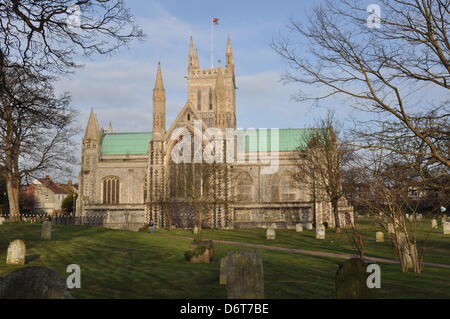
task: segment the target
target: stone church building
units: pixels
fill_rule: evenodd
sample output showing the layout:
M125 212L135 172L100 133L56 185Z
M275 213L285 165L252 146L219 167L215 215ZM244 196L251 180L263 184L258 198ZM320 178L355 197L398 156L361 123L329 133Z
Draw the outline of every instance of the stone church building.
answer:
M203 194L201 188L206 192L213 192L214 203L206 206L204 227L221 228L269 227L274 223L280 228L289 228L299 222L310 228L312 224L327 222L332 227L334 222L330 202L316 200L309 184L299 188L292 188L289 171L292 166L292 156L304 143L309 129L236 129L237 112L235 67L230 38L227 45L225 65L214 68L201 69L198 54L191 37L189 49L187 80L188 94L187 101L172 124L166 127L166 97L161 66L158 67L153 94L153 123L151 132L135 133L114 133L111 124L107 130L100 128L95 113L91 112L82 143L82 158L76 214L86 223L93 218L101 218L103 226L111 228L136 230L153 220L158 227L166 227L170 223L178 227L193 227L192 223L181 217L183 205L172 208L170 220L164 207L168 200L182 202L186 197L186 207L196 200L192 194ZM222 186L200 187L206 185L199 176L204 176L201 162L194 160L188 174L180 175L179 162L174 157L181 156L185 160L187 151L182 145L188 141L193 145L197 140L202 152L223 160L222 168L213 174L216 182L210 184ZM353 219L353 210L344 199L340 203L341 224L347 225ZM205 146L223 132L221 143L213 143L217 148ZM200 196L196 203L208 200ZM193 159L192 153L188 158Z

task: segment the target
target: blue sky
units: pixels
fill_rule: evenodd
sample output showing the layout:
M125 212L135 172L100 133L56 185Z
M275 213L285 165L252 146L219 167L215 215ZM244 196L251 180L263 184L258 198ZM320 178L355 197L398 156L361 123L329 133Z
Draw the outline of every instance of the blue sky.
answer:
M231 35L235 58L238 91L237 92L238 126L243 128L256 127L302 127L310 125L317 116L319 111L307 104L300 104L292 100L291 95L296 92L295 85L285 85L279 81L286 66L269 46L271 39L284 29L290 17L302 18L306 9L313 4L309 1L212 1L198 0L190 1L168 0L162 1L132 0L126 2L147 36L143 42L134 41L129 48L122 49L111 56L103 56L88 60L82 60L84 67L71 76L63 79L58 84L58 89L71 92L73 102L73 106L80 111L77 124L84 129L90 109L93 107L102 126L107 127L111 120L115 132L138 131L151 131L151 94L154 82L157 62L161 61L167 96L167 127L186 102L186 79L188 41L191 34L199 51L201 67L210 67L211 32L211 17L220 17L220 25L216 27L215 34L216 61L224 58L227 35Z
M187 101L187 91L186 74L189 37L193 36L195 45L199 50L201 68L210 67L211 29L211 18L216 17L221 20L215 31L216 60L224 59L227 36L231 36L236 66L237 98L237 116L239 128L295 128L312 126L317 118L326 113L327 107L333 107L336 111L337 118L346 123L350 116L361 117L356 111L345 105L345 99L335 96L319 107L294 101L292 97L296 92L299 84L283 84L280 80L287 67L285 63L270 47L271 40L285 30L291 16L302 22L308 10L321 1L291 0L274 1L240 0L217 1L195 0L188 1L174 0L126 0L127 4L146 34L146 38L142 42L136 41L111 56L98 56L89 60L78 60L85 65L74 74L58 81L57 90L70 92L74 107L80 112L76 123L84 131L90 110L94 108L101 126L107 128L111 121L115 132L151 132L152 94L158 60L161 62L167 97L167 128ZM76 146L79 153L81 141L81 133ZM431 91L427 91L426 97L434 96Z

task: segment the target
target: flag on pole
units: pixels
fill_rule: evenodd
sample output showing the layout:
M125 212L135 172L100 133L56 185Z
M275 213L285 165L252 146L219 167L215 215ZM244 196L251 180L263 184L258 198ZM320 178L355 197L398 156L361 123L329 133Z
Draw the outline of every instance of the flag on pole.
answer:
M219 18L213 18L213 20L212 21L214 25L218 25L219 23Z

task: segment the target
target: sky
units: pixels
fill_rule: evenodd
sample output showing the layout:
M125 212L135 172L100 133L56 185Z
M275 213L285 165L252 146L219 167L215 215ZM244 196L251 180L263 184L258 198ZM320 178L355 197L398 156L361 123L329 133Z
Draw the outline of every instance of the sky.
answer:
M260 127L276 128L308 127L317 115L317 110L310 105L297 103L291 97L296 91L296 85L284 85L280 80L286 66L279 56L270 48L270 42L280 31L284 31L290 17L303 18L305 10L312 5L310 1L208 1L200 0L186 1L172 0L158 1L130 0L126 2L146 35L145 41L135 41L127 48L122 49L111 56L98 56L89 60L79 60L84 66L73 75L60 80L56 88L61 91L68 91L72 97L72 104L80 113L76 122L84 130L91 107L95 111L101 126L106 128L111 121L115 132L142 132L151 130L151 97L158 61L161 62L167 97L167 128L187 101L187 85L186 78L189 37L192 36L199 51L201 68L208 68L211 63L211 18L216 17L221 20L215 30L215 64L220 59L224 62L227 36L231 36L236 68L238 126L244 128Z
M227 37L231 37L236 68L237 100L237 123L239 128L299 128L312 126L320 116L326 113L327 107L335 108L338 119L344 122L355 112L342 99L336 98L319 107L304 102L300 103L293 99L299 84L282 82L281 78L288 66L270 47L271 40L285 31L291 17L303 22L307 12L321 1L293 0L270 1L252 0L229 1L197 0L184 1L176 0L127 0L126 3L146 35L145 40L132 42L128 48L123 48L111 55L77 60L84 65L72 75L61 79L57 84L57 91L66 91L71 94L73 107L79 111L76 124L80 127L80 134L76 139L76 151L80 153L81 140L91 108L93 108L102 127L107 128L111 122L115 133L126 132L150 132L152 125L152 94L158 61L161 62L166 93L167 126L168 128L187 101L187 84L186 79L189 39L191 35L199 52L201 68L209 68L211 61L211 21L213 17L219 18L219 24L215 29L215 64L220 59L224 62Z

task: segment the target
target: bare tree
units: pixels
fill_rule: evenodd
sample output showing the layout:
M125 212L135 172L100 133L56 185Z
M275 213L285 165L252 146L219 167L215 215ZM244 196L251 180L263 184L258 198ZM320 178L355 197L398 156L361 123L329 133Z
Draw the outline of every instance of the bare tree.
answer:
M197 226L200 231L202 227L213 227L218 221L213 220L217 210L223 210L224 214L226 209L231 203L231 199L227 196L229 184L229 169L225 163L187 163L171 164L170 169L170 178L168 182L168 191L167 196L161 203L168 221L173 221L180 225L184 225L188 227Z
M327 116L315 125L321 129L311 129L306 139L307 147L305 151L303 144L299 146L292 160L294 167L290 173L293 186L300 189L306 185L313 187L314 196L314 200L321 200L331 202L335 224L335 228L336 232L341 232L341 223L339 213L339 201L344 195L342 184L342 170L350 153L348 149L342 144L338 140L340 124L335 120L333 112L328 112Z
M28 72L20 73L22 67L15 65L13 74L6 74L8 88L14 93L14 98L0 89L0 160L3 165L3 174L6 180L10 215L15 216L19 215L19 194L21 181L34 177L46 170L70 170L69 165L75 162L74 156L71 152L71 138L77 131L71 126L75 113L69 106L69 99L67 95L56 96L50 83L40 81L39 77L35 78Z
M421 1L383 0L379 1L382 16L379 20L381 27L371 27L368 21L369 14L364 2L351 0L326 1L324 5L317 6L304 24L291 20L289 26L290 35L282 36L271 45L289 64L292 71L287 73L283 79L303 84L302 89L297 97L300 101L311 100L317 101L343 94L355 108L376 115L375 119L365 122L359 121L357 132L360 138L354 144L367 148L382 148L407 155L421 155L450 168L449 144L450 136L448 95L450 75L450 46L448 38L450 15L449 10L450 2L437 0ZM419 150L413 148L400 151L396 147L398 137L407 137L416 143L422 143L423 147ZM383 144L378 144L380 136L384 137ZM434 94L423 94L432 90ZM444 96L439 101L438 96ZM374 139L367 139L368 135Z
M22 178L33 175L44 169L62 169L64 161L69 162L72 157L68 149L70 138L74 131L69 127L75 113L68 107L69 99L68 94L57 98L53 92L52 81L57 80L56 76L73 71L78 66L74 60L78 55L110 54L134 39L143 37L143 33L134 22L134 18L124 4L124 0L82 0L73 2L69 0L8 0L0 2L0 63L1 133L2 143L0 153L0 158L6 169L6 175L10 213L16 216L19 212L19 188Z

